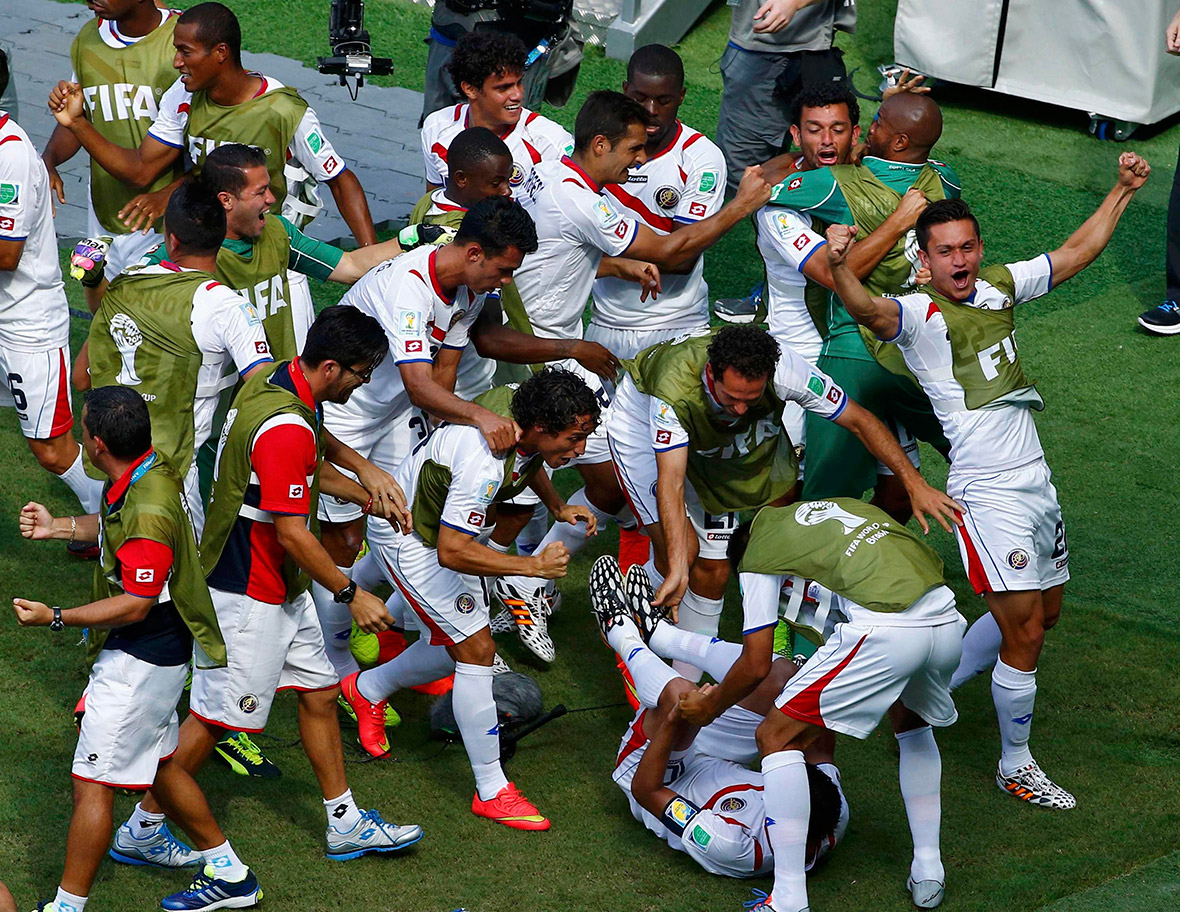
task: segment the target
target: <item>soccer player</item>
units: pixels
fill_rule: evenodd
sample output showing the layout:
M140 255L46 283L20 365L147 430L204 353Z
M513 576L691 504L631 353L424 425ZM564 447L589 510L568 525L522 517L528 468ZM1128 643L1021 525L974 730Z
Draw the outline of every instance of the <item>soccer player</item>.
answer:
M663 577L656 593L656 605L679 606L679 625L690 631L716 635L729 569L725 552L739 511L791 502L796 497L797 465L792 440L784 432L780 418L785 402L795 402L812 413L847 428L903 479L924 529L926 513L947 525L942 515L953 518L955 503L926 484L882 423L849 397L827 375L775 341L765 330L748 324L702 332L651 347L625 364L626 374L605 421L613 459L629 501L654 543L656 572Z
M29 139L9 114L0 110L0 404L14 407L29 448L41 466L70 486L86 513L97 512L102 484L86 476L82 449L71 433L73 422L69 385L69 312L60 270L47 171Z
M189 716L181 727L178 759L193 775L201 768L224 731L260 732L265 726L277 689L298 692L300 739L321 789L327 820L327 857L345 861L366 854L398 851L422 838L420 826L387 824L375 810L360 810L346 781L337 711L338 677L326 655L320 627L307 588L309 576L332 589L366 631L387 628L390 619L381 600L354 585L337 569L308 526L320 490L351 498L397 523L409 522L403 497L393 504L371 502L363 487L322 466L324 458L336 458L337 443L322 434L321 407L326 400L342 401L367 380L387 352L387 343L375 321L350 307L332 307L319 316L309 331L305 349L295 361L271 365L242 385L222 431L208 518L201 542L202 563L227 649L227 666L213 669L195 649ZM143 814L160 810L150 794L137 808L131 824L139 831Z
M918 195L933 199L959 196L959 179L951 167L928 158L942 131L942 115L936 103L926 95L904 92L885 99L870 127L867 152L861 165L835 165L796 173L776 186L772 203L827 223L854 223L869 233L893 216L906 191L916 187L908 212L922 205ZM836 297L829 295L825 320L827 330L818 365L855 399L888 425L928 442L945 455L949 446L925 396L915 387L895 349L875 343L869 346ZM875 502L901 521L908 517L906 498L889 476L878 476L877 462L856 440L825 422L807 419L805 433L808 456L802 494L805 499L838 496L858 497L875 484ZM865 277L876 293L895 294L912 285L920 268L909 231ZM813 232L809 239L816 245L820 238Z
M464 34L456 44L449 66L451 77L458 92L467 102L439 109L425 118L420 133L428 192L441 188L449 171L448 151L453 138L472 125L488 128L510 147L513 162L509 177L509 189L518 197L537 163L557 159L572 149L573 139L564 128L545 117L522 107L524 74L527 49L517 36L501 31L481 30Z
M413 533L403 537L371 524L369 534L390 582L400 591L418 619L422 636L407 650L384 665L344 680L344 694L356 713L362 745L375 757L389 753L384 724L384 701L398 689L434 680L454 669L454 715L477 782L472 813L515 829L548 830L550 824L504 775L492 687L495 647L490 630L486 578L509 574L547 580L564 577L570 554L558 541L530 556L508 555L506 547L488 543L497 505L530 485L560 524L584 523L593 534L596 520L588 509L563 502L542 467L559 468L582 451L600 416L597 398L576 373L548 367L524 381L517 389L497 387L479 400L520 429L519 440L508 452L495 452L478 428L448 423L429 437L398 469L396 476L413 505Z
M83 26L71 45L70 56L73 69L69 82L80 86L86 114L94 130L119 147L138 149L159 110L159 98L176 82L172 39L179 11L159 8L152 0L96 0L88 5L97 15ZM107 282L163 240L156 221L143 233L127 227L119 213L138 194L92 159L90 163L88 229L89 237L80 244L71 261L83 268L83 295L92 314L96 310ZM82 146L69 130L58 123L42 154L57 200L65 203L65 189L56 167L72 158ZM156 192L173 183L184 172L179 158L146 186L148 192Z
M519 204L500 196L479 202L466 213L453 241L440 247L425 246L388 261L365 275L341 300L377 320L393 354L376 368L373 380L346 401L325 406L325 427L338 439L384 470L393 474L417 444L428 436L432 419L477 427L493 451L503 453L516 443L519 431L511 420L452 393L459 360L487 294L510 282L524 255L537 248L533 223ZM364 514L355 503L326 496L319 503L322 541L343 575L352 567L364 536ZM350 628L349 618L332 606L332 590L316 586L312 590L326 627L341 633ZM349 661L347 638L330 638L342 668Z
M618 212L660 235L667 235L716 213L722 207L727 169L720 149L704 134L681 123L677 115L685 97L683 61L672 49L656 44L639 48L630 58L622 93L640 104L649 115L643 159L629 169L626 181L604 183L603 189ZM599 342L619 358L630 358L651 345L709 325L708 288L703 278L703 257L698 256L680 270L662 270L660 294L656 300L641 301L641 291L634 283L608 276L594 281L591 317L585 336Z
M756 691L702 730L685 722L679 713L679 697L694 691L694 685L674 672L646 643L627 606L618 567L609 555L602 556L592 572L591 603L605 641L623 658L635 684L641 705L623 737L611 777L627 797L632 816L675 850L685 852L709 873L742 878L765 876L773 869L773 854L766 835L762 775L745 765L757 758L755 731L784 685L798 670L790 659L778 659ZM850 816L841 788L840 774L829 753L813 744L808 750L808 780L811 804L806 867L808 871L841 840ZM699 636L697 644L711 673L720 680L741 650L738 645ZM658 624L645 635L651 636L664 625Z
M915 849L906 884L917 907L932 908L941 903L946 884L939 846L941 761L931 727L947 727L958 718L949 690L950 677L960 659L965 621L955 608L954 594L945 585L940 558L914 535L878 508L855 499L846 498L763 509L734 535L729 551L742 587L744 641L741 656L716 688L683 695L679 709L686 720L703 725L755 688L771 667L773 629L781 612L788 621L825 634L824 643L784 687L756 732L763 778L768 837L774 856L774 889L754 908L769 912L797 912L808 907L805 880L810 804L804 751L826 731L865 739L888 713L899 744L899 780ZM694 643L673 641L684 634L663 624L666 655L699 655ZM761 666L750 675L747 656Z
M1014 307L1042 296L1092 263L1107 245L1127 205L1151 172L1147 161L1131 152L1120 155L1117 182L1096 211L1057 249L1030 260L981 269L983 247L978 223L965 204L949 200L930 204L917 223L920 262L931 270L931 283L915 293L894 298L871 296L848 271L844 261L855 231L840 225L829 230L828 256L839 293L850 314L881 339L896 343L933 405L952 445L948 490L963 506L963 523L958 532L960 553L975 591L983 596L990 612L975 623L965 642L963 663L956 675L956 683L993 665L992 692L999 720L1002 753L995 779L1000 788L1030 804L1065 810L1076 806L1075 797L1049 779L1034 759L1028 745L1037 689L1036 670L1045 634L1059 619L1070 557L1061 510L1032 416L1044 403L1022 370L1014 336Z
M248 301L214 279L218 252L225 235L226 215L218 199L200 185L186 182L173 193L164 218L166 257L155 265L141 264L130 268L110 284L91 325L89 340L90 375L94 386L119 385L132 388L144 397L153 420L154 445L183 476L194 528L203 528L204 510L198 487L195 454L211 434L222 378L231 362L242 380L273 360L261 321Z
M72 538L78 531L103 543L90 604L64 609L21 598L12 600L20 626L47 626L58 634L67 627L87 627L93 664L83 700L84 709L72 767L74 802L63 876L54 900L40 907L55 912L83 911L104 853L123 863L177 868L197 864L203 866L188 889L163 899L163 909L210 909L225 905L253 907L263 894L255 876L238 857L216 823L199 787L175 756L178 742L176 706L182 694L195 638L211 663L225 664L225 646L202 573L196 540L187 515L181 474L152 446L151 420L143 398L127 387L107 386L89 391L82 412L83 441L92 464L108 477L98 514L54 518L42 504L28 503L20 512L20 534L31 540ZM110 838L115 790L150 788L167 811L195 841L196 852L174 838L160 814L145 837L126 823Z

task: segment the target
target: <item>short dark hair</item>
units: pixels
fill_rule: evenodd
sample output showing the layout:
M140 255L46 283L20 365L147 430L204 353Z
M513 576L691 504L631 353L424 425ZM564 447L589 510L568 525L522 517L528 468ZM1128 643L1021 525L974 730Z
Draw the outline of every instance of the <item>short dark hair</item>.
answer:
M447 151L447 163L449 172L461 171L469 172L478 168L491 158L508 158L510 162L512 158L511 149L487 127L469 127L459 133L451 142Z
M807 836L808 845L819 843L834 835L840 819L843 804L839 789L829 776L812 763L805 764L808 781L811 808Z
M150 414L143 397L136 391L128 387L112 385L90 389L84 395L85 414L83 418L86 431L93 437L100 438L113 457L120 459L137 459L152 447Z
M636 50L631 56L627 65L627 78L629 82L637 74L660 78L671 77L680 87L684 86L684 68L682 59L674 50L661 44L648 44Z
M708 360L715 378L720 380L726 370L732 369L745 379L754 380L770 376L774 371L780 355L779 343L764 329L749 324L725 326L718 331L708 346Z
M749 544L752 523L752 519L740 524L731 535L727 547L726 556L733 573L736 574Z
M791 100L790 115L790 123L797 127L801 125L803 108L824 107L843 104L847 107L850 121L853 127L859 125L860 113L859 104L855 95L844 81L837 82L824 82L805 85Z
M931 226L958 221L968 221L972 223L977 238L981 236L979 223L964 200L960 199L943 199L931 202L918 218L915 228L916 239L920 249L926 252Z
M176 236L180 244L180 252L187 254L207 254L219 250L226 234L226 214L221 202L204 184L197 180L188 179L181 183L169 199L164 216L165 232Z
M559 434L575 424L578 419L589 416L596 427L599 422L601 411L598 399L580 375L563 368L550 366L533 375L521 383L514 395L511 404L512 417L523 430L538 426L546 434Z
M299 356L300 360L312 369L329 360L351 369L354 365L364 364L374 369L383 361L388 352L387 336L377 320L350 305L334 305L326 308L318 315L310 328L302 351Z
M491 76L517 72L524 73L528 51L522 40L511 33L489 30L467 32L459 38L447 67L456 91L463 97L462 83L466 83L481 90L484 83Z
M580 151L587 149L596 136L603 135L613 146L624 137L633 123L646 127L652 124L652 118L639 103L619 92L598 90L589 95L576 116L574 132L575 148Z
M215 148L205 158L199 179L213 195L226 191L236 197L245 189L247 183L245 173L246 169L256 167L268 167L265 153L257 147L238 143L230 143Z
M219 44L225 43L229 49L231 58L235 64L241 65L241 29L238 19L228 7L218 2L204 2L185 10L177 20L177 25L195 25L197 29L197 39L210 50Z
M461 244L476 242L483 248L485 256L492 257L499 255L512 246L527 256L538 249L536 227L531 217L521 204L507 197L497 196L479 201L466 212L455 236L454 243Z

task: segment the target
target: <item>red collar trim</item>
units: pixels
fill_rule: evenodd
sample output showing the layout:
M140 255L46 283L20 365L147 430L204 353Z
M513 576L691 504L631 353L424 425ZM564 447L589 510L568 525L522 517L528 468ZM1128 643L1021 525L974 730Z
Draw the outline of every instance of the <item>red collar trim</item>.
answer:
M677 121L675 133L667 145L657 152L647 158L648 162L660 157L670 151L678 142L683 132L683 124L679 121Z
M561 161L565 165L573 170L586 181L593 193L601 193L602 187L595 181L573 160L568 155L563 155Z
M436 295L448 305L453 304L453 299L445 294L438 279L436 269L436 261L437 247L429 253L428 268L429 276Z
M446 194L445 188L441 188L436 194L433 200L434 205L445 212L467 212L468 208L453 202Z
M295 389L300 399L307 405L314 410L318 407L315 400L309 384L301 368L300 369L297 357L290 362L288 369Z
M174 272L181 272L184 270L179 265L167 259L160 260L159 266L167 270Z
M10 115L6 113L0 118L0 130L8 123Z
M130 485L132 475L153 453L154 449L150 447L147 451L133 463L127 469L119 479L115 481L106 494L106 502L108 506L113 505L123 496Z
M502 132L492 131L497 137L503 141L514 131L519 124L519 120L518 123L510 126ZM470 113L470 103L467 103L464 115L464 129L470 128L471 124ZM522 118L524 110L522 106Z
M269 83L266 77L260 73L255 73L261 80L261 84L260 88L251 98L258 98L267 93Z

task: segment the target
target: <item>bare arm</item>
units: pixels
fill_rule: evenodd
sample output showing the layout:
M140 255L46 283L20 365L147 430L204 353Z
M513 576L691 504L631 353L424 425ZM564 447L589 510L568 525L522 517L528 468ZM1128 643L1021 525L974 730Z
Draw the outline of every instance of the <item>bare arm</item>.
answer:
M497 415L489 410L460 398L434 380L432 366L424 362L413 362L399 365L404 384L412 404L441 420L479 428L493 452L503 452L519 440L520 430L513 421Z
M412 528L412 518L403 490L393 477L367 460L352 448L341 442L325 429L324 434L326 460L321 465L320 483L322 492L342 497L363 506L371 500L370 510L374 515L390 520L391 524L407 534ZM332 474L363 490L363 500L357 491L349 489L352 493L338 493ZM359 485L336 471L336 465L358 475Z
M121 593L121 594L74 608L61 609L62 621L66 626L91 628L110 629L141 621L146 617L157 600ZM48 626L53 620L53 609L41 602L13 598L14 610L21 626Z
M1134 194L1146 182L1151 170L1147 161L1134 153L1127 152L1120 155L1117 182L1094 213L1070 236L1062 246L1048 254L1052 267L1053 287L1057 286L1076 275L1093 262L1108 244L1121 217Z
M535 473L528 486L535 492L557 522L563 522L573 525L586 523L586 537L589 538L597 533L597 519L593 512L587 507L567 504L557 491L547 473L542 469Z
M354 237L361 248L378 243L366 197L358 178L351 169L346 169L328 182L328 186L336 203L339 213L352 232Z
M685 514L684 478L687 468L688 446L655 453L657 469L657 506L667 554L667 574L651 603L677 609L687 587L689 579L689 536L694 534Z
M631 794L640 805L659 820L669 803L679 795L663 783L671 753L677 743L682 743L694 734L694 728L673 709L650 740L632 779Z
M848 251L854 246L855 226L832 225L827 231L826 254L833 281L833 289L850 315L860 324L865 326L880 339L895 339L900 330L900 315L897 303L892 300L869 295L847 263Z
M440 566L458 573L482 576L495 576L518 575L544 579L555 579L565 576L569 558L569 552L561 542L552 542L540 553L530 556L511 555L498 552L481 543L473 536L444 525L439 528L437 551Z
M22 508L18 522L21 536L30 540L63 540L98 541L100 526L98 514L88 514L69 517L53 517L43 505L31 501Z
M9 272L15 271L19 263L22 254L25 241L7 240L0 240L0 271Z
M71 159L80 149L81 145L69 130L57 124L42 154L42 158L49 174L52 197L56 197L56 202L65 203L64 184L57 170L57 166Z
M384 261L399 256L403 251L397 239L392 238L384 242L374 243L349 251L345 251L340 261L329 276L329 280L345 284L353 284L372 268ZM351 173L347 171L343 174Z
M538 364L574 358L580 364L605 379L614 380L620 365L619 360L607 349L598 343L571 339L546 339L523 333L504 323L502 319L500 306L488 299L472 329L471 339L480 357L511 363Z
M707 692L695 691L681 697L680 709L685 718L699 725L708 724L730 707L737 704L755 690L770 672L773 655L775 626L771 625L754 631L743 637L743 647L740 656L719 684Z

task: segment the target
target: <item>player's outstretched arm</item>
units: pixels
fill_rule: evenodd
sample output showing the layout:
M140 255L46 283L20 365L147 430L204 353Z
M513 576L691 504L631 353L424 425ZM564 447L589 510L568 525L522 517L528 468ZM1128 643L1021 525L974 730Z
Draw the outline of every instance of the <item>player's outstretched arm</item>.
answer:
M1148 161L1132 152L1125 152L1120 155L1117 181L1093 215L1084 222L1061 247L1048 254L1052 267L1052 281L1054 288L1077 274L1093 262L1108 244L1123 213L1136 191L1144 185L1151 171Z
M77 83L58 82L49 99L49 108L59 124L69 130L95 161L106 171L127 185L137 189L146 187L178 158L181 150L160 142L150 135L145 137L139 149L127 149L112 143L96 131L84 115L82 89Z
M135 596L128 593L121 594L74 608L62 609L62 620L65 626L76 627L108 629L142 621L147 616L157 599ZM53 609L44 603L20 598L13 598L13 607L21 627L48 626L54 619Z
M351 169L345 169L327 183L336 203L339 212L361 248L377 244L377 238L366 196L357 176ZM391 254L381 259L385 259L397 254Z
M519 441L520 430L516 423L474 403L462 399L434 381L432 365L423 362L411 362L398 365L409 398L414 406L428 412L440 420L462 425L477 427L483 434L493 452L502 453Z
M718 685L706 691L699 690L688 694L681 698L680 709L685 718L697 725L705 725L719 717L724 711L749 696L770 672L773 656L775 624L744 634L742 652Z
M650 740L638 767L633 775L631 786L631 794L642 807L658 819L664 820L664 812L678 795L675 791L664 784L667 768L671 753L677 743L684 743L693 732L692 726L681 717L678 709L675 705Z
M540 553L529 556L503 554L481 543L472 535L447 525L440 525L437 548L439 565L458 573L481 576L504 576L515 575L546 579L557 579L565 576L569 559L569 552L561 542L550 543Z
M874 231L865 238L853 244L847 255L847 263L857 278L862 280L868 276L906 233L915 226L917 219L929 203L920 190L911 187L902 198L894 212ZM810 256L803 268L804 276L834 291L834 280L826 257Z
M386 260L399 256L404 250L395 236L387 241L372 244L348 251L344 251L340 261L329 276L329 281L352 285L368 271ZM343 174L352 173L347 171Z
M604 379L614 381L620 366L618 358L606 348L598 343L584 340L543 338L523 333L502 321L500 306L487 300L471 332L472 342L481 357L510 363L529 364L540 364L573 358L581 365Z
M715 243L739 222L767 203L770 199L771 187L764 179L760 165L746 169L735 197L716 214L666 235L660 235L643 225L638 225L637 233L626 253L629 258L652 262L662 269L672 272L688 267L702 252Z
M826 254L833 281L833 289L839 297L850 315L859 323L867 327L879 338L887 340L896 338L900 328L900 310L895 301L869 295L846 261L854 242L857 226L833 225L828 229L827 236Z
M99 533L99 514L90 514L67 517L53 517L41 503L30 502L22 508L19 518L19 530L22 537L33 541L52 540L64 540L97 541Z
M395 527L407 535L412 529L412 519L403 490L393 477L324 430L326 461L321 464L320 493L343 498L365 508L365 512L388 520ZM340 473L335 466L341 467L358 475L359 483Z
M585 524L587 539L597 533L597 518L591 510L584 506L570 505L560 496L546 471L536 471L528 485L537 495L556 522L562 522L573 525Z

